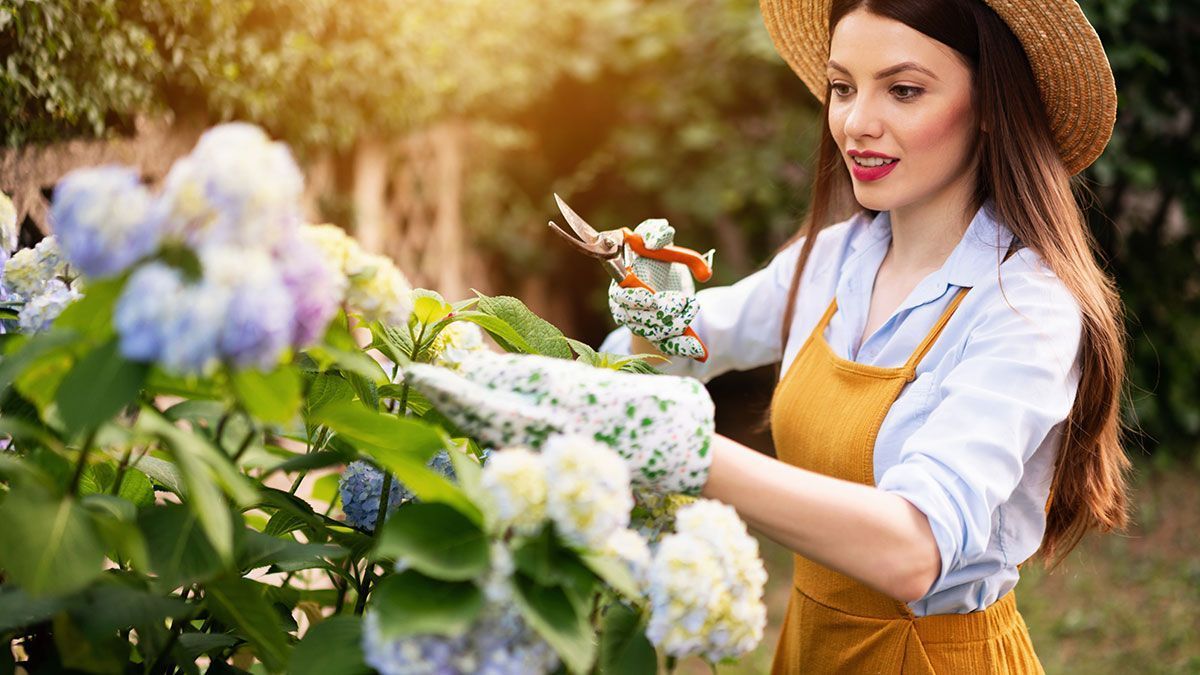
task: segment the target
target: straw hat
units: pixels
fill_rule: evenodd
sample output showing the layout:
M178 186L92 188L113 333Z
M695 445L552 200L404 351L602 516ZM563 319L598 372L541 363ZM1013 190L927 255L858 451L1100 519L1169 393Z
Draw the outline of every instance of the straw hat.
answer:
M1112 71L1098 36L1075 0L982 0L1004 20L1022 44L1031 64L1061 157L1070 174L1074 175L1093 163L1109 142L1115 122L1117 97ZM831 0L760 0L761 9L769 32L777 49L809 89L823 102L827 88L826 69L830 39L828 28Z

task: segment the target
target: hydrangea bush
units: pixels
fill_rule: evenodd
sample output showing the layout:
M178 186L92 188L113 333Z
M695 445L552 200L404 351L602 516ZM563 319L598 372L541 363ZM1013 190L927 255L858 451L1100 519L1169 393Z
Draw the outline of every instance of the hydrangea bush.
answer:
M600 354L564 336L514 298L481 296L451 304L434 291L414 288L388 258L368 253L336 226L306 224L298 206L304 180L288 149L250 124L216 126L151 189L128 167L108 166L71 172L54 189L50 218L53 232L34 247L17 251L12 205L0 199L0 632L0 672L175 673L441 673L648 673L692 655L714 662L743 654L762 638L762 570L754 541L731 509L712 503L633 494L627 466L611 448L589 438L550 437L540 450L479 447L396 377L403 365L418 361L453 368L490 338L504 350L579 360L592 366L651 372L642 358Z

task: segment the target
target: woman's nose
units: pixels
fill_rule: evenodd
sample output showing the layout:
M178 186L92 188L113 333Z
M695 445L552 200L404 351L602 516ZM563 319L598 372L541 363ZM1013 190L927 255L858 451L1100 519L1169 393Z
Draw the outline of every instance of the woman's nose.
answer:
M860 95L849 103L849 109L846 115L844 125L844 132L849 137L868 137L875 138L880 136L883 131L883 125L877 105L868 97Z

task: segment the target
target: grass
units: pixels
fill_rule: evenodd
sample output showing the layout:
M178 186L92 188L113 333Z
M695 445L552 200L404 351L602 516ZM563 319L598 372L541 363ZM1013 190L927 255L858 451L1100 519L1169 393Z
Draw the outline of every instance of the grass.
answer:
M1030 628L1034 645L1048 675L1084 674L1089 675L1191 673L1200 674L1200 469L1188 468L1155 469L1140 467L1134 481L1134 524L1125 534L1093 535L1084 541L1058 569L1048 572L1039 564L1026 564L1017 592L1018 605ZM717 670L720 675L748 675L768 672L788 597L792 560L787 550L761 537L762 554L770 575L767 591L769 623L761 646L735 665L720 665ZM683 663L678 671L691 675L712 672L697 659Z

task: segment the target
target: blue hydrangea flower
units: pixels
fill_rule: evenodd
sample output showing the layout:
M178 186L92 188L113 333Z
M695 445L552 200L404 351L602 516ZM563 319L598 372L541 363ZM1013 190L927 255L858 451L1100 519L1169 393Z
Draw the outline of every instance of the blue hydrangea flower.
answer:
M372 465L364 461L355 461L348 465L342 474L339 484L339 493L346 522L353 527L367 531L373 531L378 517L379 502L382 491L383 473ZM389 493L388 510L389 514L395 511L410 493L393 477Z
M343 473L339 485L339 490L347 523L357 528L371 532L374 528L378 513L379 500L382 490L382 473L368 462L357 461L350 464ZM403 503L414 500L416 496L393 475L389 497L389 515ZM448 452L443 450L435 455L427 464L431 469L452 480L457 480Z
M227 293L213 292L210 288L193 285L184 287L178 307L174 307L163 327L163 349L159 362L169 371L181 374L201 374L211 372L220 361L219 340L229 303Z
M204 269L204 280L199 288L199 292L225 298L226 311L221 323L219 350L221 356L238 368L251 366L266 370L275 367L291 341L294 304L272 257L262 250L227 247L211 247L203 252L201 258Z
M136 172L126 167L106 166L71 171L55 187L49 216L51 225L68 262L86 276L94 278L105 278L121 273L136 261L157 249L162 233L156 221L149 217L152 200Z
M124 357L136 361L149 362L159 360L163 354L167 338L166 327L181 306L184 294L184 282L178 270L164 264L155 262L140 267L131 275L116 305L113 318L114 325L120 338L120 350Z
M390 638L383 635L376 615L371 611L366 615L363 634L363 649L366 662L383 675L546 675L559 667L558 654L524 621L517 608L489 603L474 625L460 636L412 635Z

